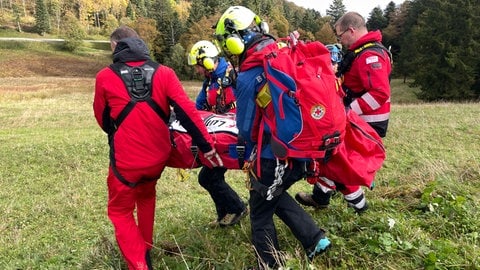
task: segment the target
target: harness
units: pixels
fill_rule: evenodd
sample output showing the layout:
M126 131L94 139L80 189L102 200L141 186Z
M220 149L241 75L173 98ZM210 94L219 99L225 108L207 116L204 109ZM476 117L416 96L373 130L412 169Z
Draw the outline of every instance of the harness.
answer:
M152 86L152 78L159 66L159 64L148 59L143 65L136 67L128 66L127 64L118 62L110 65L110 68L121 78L130 97L130 100L126 106L121 111L116 119L110 118L111 127L108 131L110 150L110 162L112 170L116 177L124 184L132 188L145 181L152 181L157 179L143 179L136 183L130 182L123 177L118 170L116 165L114 145L114 136L119 127L133 109L138 102L146 102L156 113L165 124L168 124L169 119L169 115L163 111L161 107L152 98L153 87Z
M363 53L369 50L374 50L378 52L386 52L390 60L391 64L393 64L393 58L391 53L389 49L388 49L382 44L378 42L369 42L365 44L354 50L349 50L345 55L339 66L337 71L336 76L340 78L347 72L349 71L352 65L354 60ZM342 85L342 87L346 95L344 98L344 102L346 106L350 105L350 104L354 99L362 96L367 91L354 92L350 89Z
M206 92L207 102L207 109L217 114L223 114L228 112L236 108L236 103L237 102L233 101L227 104L226 99L225 88L226 88L232 85L232 74L233 70L230 65L226 70L224 76L217 79L218 88L216 91L216 95L215 104L212 105L208 104L208 89L212 82L211 77L208 82L204 87Z

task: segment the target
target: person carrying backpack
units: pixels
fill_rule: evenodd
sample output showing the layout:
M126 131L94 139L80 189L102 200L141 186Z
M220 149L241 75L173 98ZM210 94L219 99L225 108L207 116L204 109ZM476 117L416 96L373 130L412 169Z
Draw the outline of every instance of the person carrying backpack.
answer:
M382 36L380 31L367 31L365 20L358 12L347 12L334 25L338 40L347 51L338 69L337 75L343 80L342 87L345 93L344 102L347 107L355 112L373 128L381 138L386 137L390 112L390 74L392 69L390 52L381 44ZM328 207L332 193L331 189L325 188L316 183L313 189L313 194L308 194L303 192L297 193L295 197L299 203L319 209ZM368 206L364 193L359 186L344 185L339 187L342 192L352 194L344 197L348 203L358 214L367 210Z
M253 163L259 162L259 166L252 166L252 170L249 175L250 181L249 201L252 241L258 256L258 264L261 269L269 269L283 265L273 217L274 213L286 224L305 249L306 255L310 261L317 255L327 250L331 244L323 229L319 228L310 215L286 192L289 187L299 180L305 177L306 162L294 159L287 165L279 162L272 151L270 138L272 134L271 130L260 123L259 118L262 109L257 104L261 98L258 94L264 89L267 83L264 66L260 64L251 64L256 61L255 54L262 54L263 50L270 46L277 46L275 39L268 34L268 25L257 15L249 9L242 6L231 6L225 11L216 24L215 29L215 38L219 46L227 56L238 57L239 72L236 81L235 95L237 102L237 127L249 146L257 149L252 152L251 159ZM274 191L270 188L279 177L283 183ZM322 114L320 109L311 113Z
M108 216L114 227L117 243L129 269L152 269L150 251L153 245L153 235L156 195L156 184L162 173L169 156L171 147L168 125L170 106L172 106L177 118L191 135L196 144L213 166L222 166L222 161L213 146L213 142L195 109L194 103L190 101L174 71L170 68L156 63L150 60L149 51L145 43L132 28L122 26L113 31L110 37L110 41L113 54L113 64L99 71L96 76L93 110L98 125L107 133L110 150L110 164L107 178L108 196Z
M219 56L219 52L216 46L211 41L202 40L193 45L188 56L188 65L195 66L196 72L204 76L202 87L196 99L196 109L210 111L217 114L234 113L236 105L233 91L231 71L233 73L232 66L224 58ZM231 188L225 180L225 174L227 170L225 167L218 167L210 168L206 166L202 166L198 176L198 181L200 185L208 191L215 204L217 214L217 218L208 224L212 227L221 226L227 226L237 224L242 218L248 214L248 209L237 193Z

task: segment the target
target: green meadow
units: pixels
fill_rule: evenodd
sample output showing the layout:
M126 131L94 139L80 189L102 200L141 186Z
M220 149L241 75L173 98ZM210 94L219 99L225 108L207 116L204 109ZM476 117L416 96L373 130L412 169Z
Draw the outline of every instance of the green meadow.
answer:
M0 47L2 69L0 73L0 214L0 269L127 269L116 245L112 227L106 213L108 152L107 139L94 120L92 106L95 72L108 63L108 55L87 51L74 56L52 53L46 58L38 45L28 53L21 49ZM415 90L395 78L392 82L392 108L389 132L384 142L387 150L387 159L377 175L375 189L365 192L371 209L359 216L348 208L340 195L334 198L330 207L324 210L307 209L332 240L334 247L309 264L300 245L283 223L277 221L280 244L289 268L297 269L480 269L480 221L478 217L480 200L480 103L422 103L415 99ZM207 225L215 216L214 204L208 194L196 181L197 170L180 171L168 167L158 182L153 257L154 269L242 269L255 264L255 254L250 241L250 226L248 217L235 227L211 229ZM244 200L248 200L244 174L239 171L228 171L228 181ZM311 189L306 181L300 181L289 190L290 194ZM186 90L194 97L201 82L184 82ZM67 70L66 75L56 74L59 66ZM28 64L15 62L11 59L24 59ZM187 180L179 176L186 173Z

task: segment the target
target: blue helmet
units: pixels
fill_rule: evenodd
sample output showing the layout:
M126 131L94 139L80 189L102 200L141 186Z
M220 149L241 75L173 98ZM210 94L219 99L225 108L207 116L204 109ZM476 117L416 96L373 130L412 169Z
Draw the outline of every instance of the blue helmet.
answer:
M337 44L328 44L326 46L330 53L331 57L332 64L333 63L340 63L342 60L342 53L340 49L341 47Z

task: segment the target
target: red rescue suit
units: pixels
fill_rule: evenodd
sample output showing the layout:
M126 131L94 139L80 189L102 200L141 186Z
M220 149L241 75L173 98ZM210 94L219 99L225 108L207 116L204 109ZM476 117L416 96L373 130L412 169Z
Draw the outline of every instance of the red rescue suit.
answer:
M171 145L168 126L146 102L138 102L118 128L111 139L110 151L113 151L116 167L121 176L131 183L138 183L134 186L129 186L120 181L110 166L107 179L108 191L108 215L114 227L118 245L130 269L148 269L149 251L153 243L153 230L156 196L155 185L161 174L170 155ZM200 150L205 153L212 150L212 142L200 117L196 112L194 104L190 101L174 71L168 67L160 65L154 74L152 80L152 98L167 115L172 105L177 117L192 136ZM96 76L95 93L93 107L95 117L100 127L108 133L109 119L115 119L131 99L122 80L113 70L107 67L101 70ZM141 66L149 57L148 49L142 40L133 38L119 40L113 54L114 62L120 62L132 66ZM134 217L135 207L137 218Z
M390 97L391 93L390 84L390 74L392 69L390 56L385 50L365 49L356 57L352 64L350 69L344 74L343 81L343 87L352 91L356 98L350 103L350 108L373 127L381 137L385 137L387 129L390 111ZM380 31L372 31L362 37L348 49L353 51L370 42L381 42L382 38Z

